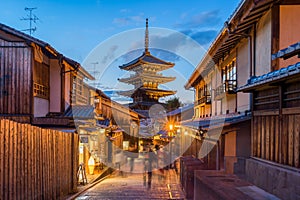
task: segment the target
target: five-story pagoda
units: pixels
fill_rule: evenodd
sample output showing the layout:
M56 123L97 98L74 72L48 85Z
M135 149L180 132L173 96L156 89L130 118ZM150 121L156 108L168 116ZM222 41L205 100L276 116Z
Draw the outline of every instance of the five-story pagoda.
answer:
M174 67L174 63L164 61L151 55L148 49L149 45L148 19L146 19L145 42L145 49L142 55L128 63L121 66L120 65L120 69L130 71L135 73L129 76L131 77L118 79L121 82L129 84L134 85L134 90L124 91L120 92L121 95L131 97L134 101L128 106L132 109L148 117L148 111L151 106L155 104L159 104L159 98L175 94L175 91L159 89L158 86L165 83L175 80L175 77L167 77L158 72Z

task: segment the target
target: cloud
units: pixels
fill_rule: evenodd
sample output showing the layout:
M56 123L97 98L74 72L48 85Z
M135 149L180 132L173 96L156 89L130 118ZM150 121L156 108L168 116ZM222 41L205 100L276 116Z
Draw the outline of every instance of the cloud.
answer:
M118 94L118 92L121 92L121 90L114 89L112 90L103 90L104 93L108 96L115 101L119 102L120 103L127 103L132 101L132 99L128 97L123 96Z
M123 13L129 13L131 11L129 9L123 8L125 9L121 9L120 12Z
M179 23L175 24L175 27L178 28L197 28L205 26L211 26L217 24L221 21L222 21L221 17L219 15L219 10L214 10L212 11L208 11L197 14L189 18L185 16L184 18L189 19L189 20L182 22L184 23Z
M101 61L102 64L106 64L107 62L108 61L114 58L116 56L114 55L116 51L118 48L118 46L116 45L112 45L107 53L103 58Z
M200 31L196 31L188 30L189 34L188 35L193 39L199 43L200 45L204 45L208 44L213 41L213 40L216 36L217 35L217 31L215 30Z
M157 49L151 49L151 51L152 55L153 55L159 58L160 59L161 59L168 62L175 62L179 60L180 60L180 56L176 55L175 53L166 51L167 50Z
M125 18L115 18L113 21L113 23L118 25L121 26L125 26L129 24L130 20L128 17L123 17Z
M145 22L144 13L140 13L139 15L132 16L128 16L124 17L116 18L113 19L113 23L119 26L125 26L135 24L143 23Z

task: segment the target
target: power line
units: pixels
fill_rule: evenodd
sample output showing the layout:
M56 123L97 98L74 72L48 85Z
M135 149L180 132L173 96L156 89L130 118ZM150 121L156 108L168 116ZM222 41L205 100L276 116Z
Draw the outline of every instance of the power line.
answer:
M21 30L24 31L29 31L29 34L32 35L32 33L36 31L37 30L36 26L34 27L32 27L33 24L32 23L36 24L36 22L40 19L35 15L33 14L33 10L38 9L35 7L31 8L25 7L25 11L29 12L29 15L27 15L27 18L24 17L19 20L24 20L29 21L29 29Z

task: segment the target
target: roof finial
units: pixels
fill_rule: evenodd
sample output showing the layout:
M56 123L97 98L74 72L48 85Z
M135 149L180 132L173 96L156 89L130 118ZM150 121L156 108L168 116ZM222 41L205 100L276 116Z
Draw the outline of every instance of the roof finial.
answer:
M145 53L148 53L149 42L149 38L148 23L148 18L146 18L146 23L145 38Z

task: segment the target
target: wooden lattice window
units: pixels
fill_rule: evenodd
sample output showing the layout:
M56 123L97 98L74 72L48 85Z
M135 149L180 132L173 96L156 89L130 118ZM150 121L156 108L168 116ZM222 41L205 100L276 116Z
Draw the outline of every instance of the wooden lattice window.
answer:
M34 85L33 91L33 95L36 97L44 98L45 99L49 99L49 66L44 63L40 63L36 61L35 62L33 76L33 83L34 81L33 87Z

